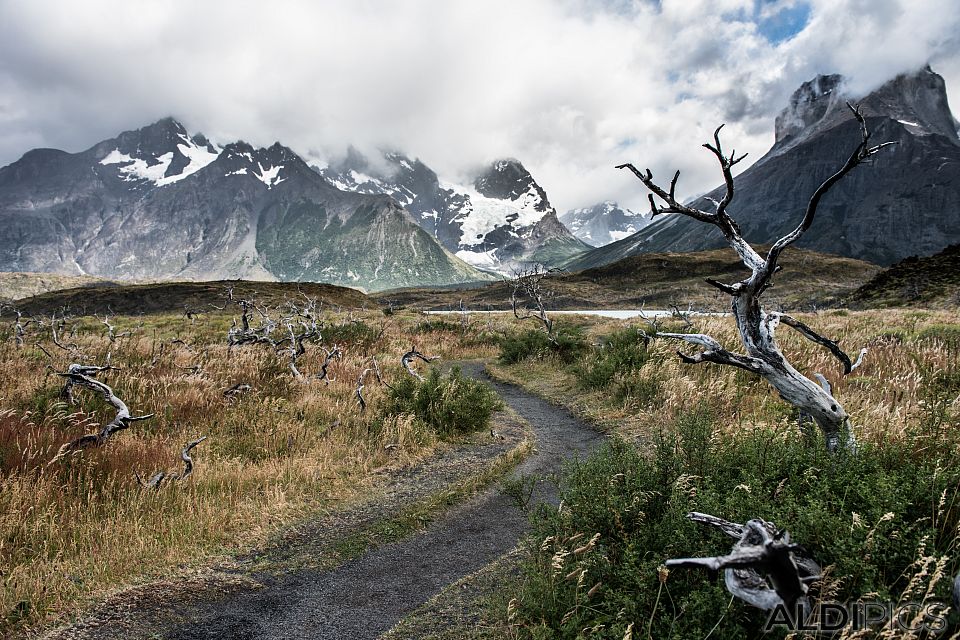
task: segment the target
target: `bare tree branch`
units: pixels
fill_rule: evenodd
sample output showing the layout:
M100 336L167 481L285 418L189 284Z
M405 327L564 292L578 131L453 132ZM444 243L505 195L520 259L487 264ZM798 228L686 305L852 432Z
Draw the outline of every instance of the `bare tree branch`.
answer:
M365 385L365 379L371 369L366 367L360 374L358 378L357 385L355 393L358 400L359 410L362 415L365 411L366 407L366 402L363 396L363 392Z
M88 388L101 394L106 402L115 408L117 413L114 419L104 425L99 432L85 435L62 445L55 457L49 462L48 466L58 461L71 452L91 446L102 446L115 432L129 428L131 423L152 418L154 414L149 414L141 416L132 416L126 404L115 395L111 387L82 373L73 372L69 371L57 374L72 381L75 385Z
M869 147L870 133L859 106L854 106L847 104L860 126L861 141L851 154L843 166L835 173L826 179L815 191L808 203L803 219L796 228L775 242L767 254L764 266L757 278L757 282L761 285L772 276L780 255L785 248L796 241L807 231L814 221L819 203L825 194L843 177L867 158L875 154L885 147L896 144L896 142L888 142Z
M410 375L421 381L424 379L412 366L412 361L416 358L428 363L433 361L439 359L439 356L426 356L413 347L412 349L401 356L401 364Z
M700 567L715 571L724 570L725 583L731 594L760 609L771 610L779 606L786 606L789 612L809 610L809 603L806 595L810 584L820 578L820 568L801 546L791 543L789 533L779 530L774 524L758 519L751 520L742 525L704 514L694 512L687 515L692 520L718 527L728 535L738 539L729 555L715 557L670 559L665 566L685 568Z
M329 368L333 360L336 359L342 358L342 351L339 346L334 345L332 349L323 348L325 353L325 357L318 375L318 379L329 385L331 381L335 381L335 379L329 376Z

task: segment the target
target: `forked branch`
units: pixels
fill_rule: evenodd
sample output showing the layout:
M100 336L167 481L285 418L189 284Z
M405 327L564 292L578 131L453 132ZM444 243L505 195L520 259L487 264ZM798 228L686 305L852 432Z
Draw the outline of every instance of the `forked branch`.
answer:
M401 356L401 364L407 372L418 380L422 381L425 379L412 367L412 363L416 358L428 363L429 363L440 358L437 356L427 356L417 350L415 346L412 349Z
M68 371L57 374L73 382L77 386L85 387L101 394L106 402L115 408L117 413L114 419L104 425L99 432L84 435L61 446L56 456L50 461L49 465L60 460L68 454L74 451L93 446L102 446L115 432L129 428L131 423L152 418L153 414L138 416L132 416L126 404L118 397L108 385L82 373Z
M788 612L804 612L810 609L807 594L809 585L820 579L820 567L800 545L791 543L789 534L769 522L758 519L750 520L744 525L733 523L711 515L693 512L687 515L691 520L718 527L728 535L737 539L730 554L716 557L671 559L666 562L667 567L691 568L700 567L715 571L723 570L725 583L730 593L751 605L766 610L785 606Z

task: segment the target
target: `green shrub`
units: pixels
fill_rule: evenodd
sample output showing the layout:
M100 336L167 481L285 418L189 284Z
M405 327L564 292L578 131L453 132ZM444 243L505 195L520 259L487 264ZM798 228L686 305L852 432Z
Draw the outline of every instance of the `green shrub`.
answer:
M414 332L420 334L449 331L452 332L461 332L463 327L460 322L453 322L441 319L422 321L414 327Z
M525 563L523 584L514 604L519 637L576 638L586 629L597 629L589 636L622 639L632 623L634 638L760 638L766 613L733 599L724 588L722 576L694 569L657 570L669 558L723 555L730 551L732 540L715 529L689 521L684 515L690 511L705 512L738 522L760 517L785 528L828 572L834 600L844 601L863 596L896 601L919 568L911 565L920 554L949 557L945 578L934 585L933 598L949 603L949 579L960 567L955 553L960 505L960 461L955 454L925 447L911 452L902 441L863 446L858 456L829 455L822 445L789 433L758 429L732 435L718 433L711 408L704 406L682 415L675 425L658 436L652 456L615 439L584 462L570 464L561 482L562 509L546 505L536 511L530 555ZM583 548L596 535L594 546Z
M960 349L960 324L935 324L917 331L916 338L919 341L940 342L947 348L955 351Z
M346 323L326 327L322 331L323 340L325 344L349 345L362 350L367 350L379 343L383 335L383 330L372 326L362 321L354 320Z
M504 364L513 364L529 359L537 359L552 355L558 358L565 363L571 363L578 359L588 348L582 329L578 327L564 327L555 331L553 341L543 330L535 329L530 329L509 334L501 340L499 361Z
M604 337L599 347L595 349L574 369L574 373L581 385L589 389L603 389L609 387L618 376L628 375L640 369L649 359L645 334L637 328L626 328Z
M455 366L446 376L442 376L438 368L432 368L425 380L419 381L411 376L405 375L399 379L389 391L382 412L384 416L411 415L441 436L476 431L487 427L493 411L501 407L502 403L498 396L484 383L463 377L461 370Z

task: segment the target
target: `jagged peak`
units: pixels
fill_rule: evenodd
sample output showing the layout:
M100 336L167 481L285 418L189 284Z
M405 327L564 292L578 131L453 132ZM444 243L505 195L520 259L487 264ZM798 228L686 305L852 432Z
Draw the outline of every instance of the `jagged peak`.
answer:
M550 208L546 200L546 194L529 172L520 161L514 158L503 158L494 161L474 180L474 188L481 194L490 197L506 199L517 199L532 189L537 192L546 204L542 210Z
M775 143L782 143L821 121L830 113L837 104L842 104L845 82L843 76L836 74L818 75L811 80L804 82L791 96L787 105L775 119Z
M916 70L900 74L863 96L853 95L845 78L839 74L820 75L802 84L792 95L787 105L776 118L774 155L819 132L831 128L850 118L846 102L859 104L866 116L886 117L897 121L915 135L939 134L960 143L954 118L948 104L945 83L941 76L926 65Z

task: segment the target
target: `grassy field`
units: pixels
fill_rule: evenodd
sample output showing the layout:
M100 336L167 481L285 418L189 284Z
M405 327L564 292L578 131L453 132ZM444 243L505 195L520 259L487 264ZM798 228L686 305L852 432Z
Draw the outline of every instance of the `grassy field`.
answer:
M321 313L323 346L340 345L344 358L332 361L329 385L316 379L324 354L318 344L309 344L298 365L306 377L299 381L288 371L286 355L261 344L227 348L226 333L237 313L230 308L191 319L179 313L113 317L115 341L100 320L88 317L67 321L56 347L49 326L28 325L22 348L16 346L10 321L0 324L0 374L6 382L0 395L0 562L0 629L24 628L76 610L112 588L257 545L284 526L309 514L336 508L361 497L375 477L408 466L458 438L456 434L440 436L428 423L389 410L401 403L368 372L364 393L368 410L360 413L355 392L358 377L377 357L386 382L396 386L406 376L398 357L413 345L429 355L447 359L495 356L493 342L481 327L464 333L459 323L424 322L419 316L330 307ZM65 380L55 374L75 362L106 364L108 356L115 369L99 375L136 414L156 414L111 437L104 446L85 449L50 465L61 444L98 429L116 413L96 392L76 387L77 406L68 406L58 396ZM191 452L197 468L187 481L164 483L158 491L141 488L134 476L182 470L181 447L202 435L208 438ZM232 399L223 392L238 383L249 384L253 390Z
M549 279L550 304L553 309L609 308L614 309L663 309L675 304L684 309L690 304L694 309L724 311L729 307L728 297L704 283L704 278L715 278L725 282L735 282L747 275L741 262L730 249L687 253L644 254L625 259L612 264L575 273L556 274ZM775 286L765 295L768 305L804 309L842 304L844 298L881 271L881 267L857 260L791 248L784 255L783 270L775 279ZM374 296L381 303L428 309L457 309L460 299L469 309L508 309L510 297L510 286L502 282L464 290L451 289L441 290L416 289L388 292Z
M643 348L634 322L571 316L559 317L560 350L542 340L533 324L502 316L440 318L375 310L363 295L323 305L323 346L341 345L345 357L332 363L332 384L316 381L324 352L312 343L297 364L309 379L294 379L283 354L261 345L227 348L225 337L237 310L212 310L223 289L190 284L149 297L173 311L113 317L115 341L99 318L70 320L54 346L49 326L29 325L21 348L16 346L10 321L0 324L0 376L9 381L0 397L0 561L4 584L0 601L3 629L23 629L78 610L111 589L253 547L297 520L360 500L377 476L407 467L449 443L439 434L454 413L434 412L434 426L409 414L432 404L416 391L443 386L440 377L412 386L397 360L411 346L442 359L495 358L513 348L513 364L493 364L494 373L568 407L622 441L560 479L567 509L535 517L536 534L522 551L522 577L511 581L510 608L495 612L513 637L575 637L588 627L596 637L641 637L701 637L717 622L715 637L743 637L756 629L757 614L696 571L659 581L656 566L671 555L722 552L717 540L683 521L685 510L700 508L734 520L765 516L788 529L829 567L831 593L901 595L924 569L930 598L944 598L944 576L957 570L960 475L960 317L952 311L896 310L854 312L840 309L800 317L853 354L864 345L870 350L863 366L846 378L830 354L784 327L778 332L785 351L801 371L824 373L852 418L865 454L847 468L824 456L817 438L807 438L798 414L757 377L715 365L682 365L670 340L658 339ZM59 401L63 379L55 374L74 362L105 363L108 353L116 369L100 375L136 413L157 414L115 435L107 444L50 464L61 444L98 428L114 414L98 395L76 389L77 407ZM193 451L197 469L189 480L145 491L133 477L180 469L179 449L200 435L209 437ZM365 389L368 411L359 413L354 388L375 355L387 381L407 395L398 398L368 375ZM729 317L696 317L695 326L734 349L739 339ZM89 304L143 306L144 291L103 289ZM852 574L848 558L868 557L880 530L887 560L874 562L866 576ZM689 602L690 625L679 627L659 596ZM273 300L298 293L255 283L236 291ZM601 543L582 560L572 557L573 547L601 532ZM252 392L229 400L222 392L238 383L251 384ZM201 304L208 312L189 319L179 309ZM857 504L830 501L830 492L851 493ZM776 459L758 466L758 450ZM630 479L612 491L611 477ZM59 301L53 295L36 299L49 306ZM82 299L77 290L67 296L74 306ZM683 328L669 319L662 330ZM643 499L643 518L633 512Z
M856 312L836 310L805 315L803 320L854 353L863 345L870 349L863 366L845 378L831 354L782 326L778 333L787 356L805 373L822 372L853 419L861 453L839 458L826 453L820 435L805 428L799 415L761 378L726 366L682 364L676 354L677 342L657 338L646 348L629 322L559 320L560 331L568 332L564 350L536 350L537 341L520 334L514 340L529 347L529 356L491 368L496 376L523 386L573 410L615 436L610 446L586 462L571 466L560 484L564 508L543 510L535 515L535 533L528 542L521 584L515 588L510 608L511 634L518 638L630 637L754 637L762 633L763 613L729 597L721 581L701 570L662 570L665 559L729 553L730 539L684 518L687 511L702 511L738 522L762 517L786 529L821 563L827 576L811 592L816 599L949 603L951 578L960 570L960 334L957 312L908 310ZM734 349L739 339L729 317L696 318L696 328ZM922 637L888 627L885 635L847 633L844 637ZM596 536L595 545L585 552L582 545Z

